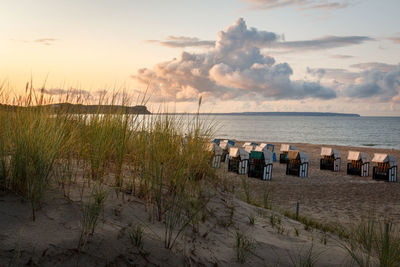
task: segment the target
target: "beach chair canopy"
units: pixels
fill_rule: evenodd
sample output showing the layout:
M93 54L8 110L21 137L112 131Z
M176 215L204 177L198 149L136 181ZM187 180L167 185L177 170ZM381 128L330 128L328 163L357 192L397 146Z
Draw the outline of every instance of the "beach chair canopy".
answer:
M250 159L249 158L249 153L247 151L242 148L235 147L231 147L229 151L229 156L233 158L241 157L239 158L242 160Z
M370 159L368 154L367 154L363 152L353 151L349 151L347 160L356 160L356 161L360 160L364 163L369 162Z
M323 147L321 149L321 156L333 156L335 159L340 158L340 152L337 150L333 148Z
M221 141L221 143L227 143L232 146L236 145L234 144L236 143L232 140L224 139L226 140Z
M257 143L253 142L245 142L242 147L245 148L246 146L250 146L250 145L255 147L255 146L259 145Z
M261 143L259 146L263 148L268 146L267 145L266 143Z
M226 140L220 142L220 147L224 150L229 150L230 146L231 147L233 146L227 142L224 141Z
M288 153L288 158L291 160L296 160L294 159L300 160L301 163L305 163L309 162L309 159L307 155L303 152L296 150L289 150Z
M273 154L271 150L270 150L266 147L261 147L261 145L259 146L257 146L254 150L258 152L262 152L264 156L265 162L267 164L273 163Z
M246 146L250 146L251 144L251 142L245 142L242 147L245 148Z
M372 160L373 162L382 163L389 163L390 168L391 167L399 165L398 164L397 160L394 156L387 154L378 153L374 153L374 156Z
M297 150L296 146L287 144L281 144L280 151L283 152L288 152L290 150Z
M215 143L209 143L208 148L209 151L214 153L214 155L219 156L223 154L223 150L220 146Z
M248 152L249 154L253 149L254 151L254 146L252 145L246 145L244 148L244 150Z

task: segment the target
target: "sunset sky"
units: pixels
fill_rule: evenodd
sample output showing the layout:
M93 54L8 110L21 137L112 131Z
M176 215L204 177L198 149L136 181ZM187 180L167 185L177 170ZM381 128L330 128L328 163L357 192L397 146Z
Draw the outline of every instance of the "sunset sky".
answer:
M161 105L180 112L194 112L199 96L203 97L203 112L277 111L306 111L358 113L362 115L400 116L400 0L240 0L196 1L172 0L168 1L102 0L95 1L75 0L0 0L0 84L17 93L23 93L27 81L33 76L35 89L46 83L46 93L56 95L71 89L90 91L94 98L98 90L124 90L133 95L144 91L149 85L150 109L155 110Z

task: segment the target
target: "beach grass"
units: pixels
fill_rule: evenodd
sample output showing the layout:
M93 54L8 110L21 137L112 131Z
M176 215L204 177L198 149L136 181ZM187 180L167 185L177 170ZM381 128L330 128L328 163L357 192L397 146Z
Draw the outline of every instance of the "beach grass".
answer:
M51 106L53 100L35 92L31 86L27 86L26 96L15 101L19 108L10 109L0 108L0 124L2 128L0 135L0 189L17 195L29 202L32 220L36 219L44 201L47 191L51 186L58 185L68 199L71 186L79 187L81 198L80 232L78 249L82 250L90 237L94 235L110 193L110 188L114 189L118 197L121 193L131 195L145 203L151 223L162 223L164 229L162 239L165 248L173 249L181 236L191 227L193 232L198 232L200 224L206 220L207 206L211 199L213 186L220 186L223 191L234 194L234 189L226 178L219 178L209 162L211 158L207 146L213 136L215 125L206 124L198 117L172 116L161 114L146 115L99 112L92 114L74 114L65 109L54 112ZM361 221L355 229L348 229L339 224L323 223L310 217L298 216L291 212L283 212L283 215L301 222L306 230L319 229L324 234L321 242L326 246L326 233L332 233L343 239L342 246L359 266L369 266L374 263L384 266L398 266L400 259L400 239L397 228L392 224L373 221ZM265 184L262 197L258 203L252 193L252 186L247 177L241 176L241 197L247 203L268 209L272 209L271 193L273 189L269 184ZM254 248L254 242L240 232L236 232L234 247L237 261L244 263ZM143 250L143 228L138 225L129 231L129 238L132 245ZM312 247L304 255L295 259L293 264L299 266L314 266L316 258ZM269 217L270 226L280 234L284 234L285 230L280 217L273 214ZM234 206L231 206L229 219L217 221L216 224L228 228L234 224ZM112 96L110 101L104 98L98 104L122 104L116 101L117 96ZM248 214L248 226L257 227L254 215ZM294 227L295 235L299 236L299 229ZM81 98L77 97L74 101L80 104ZM128 103L121 99L123 106ZM199 114L201 103L200 99L198 109Z

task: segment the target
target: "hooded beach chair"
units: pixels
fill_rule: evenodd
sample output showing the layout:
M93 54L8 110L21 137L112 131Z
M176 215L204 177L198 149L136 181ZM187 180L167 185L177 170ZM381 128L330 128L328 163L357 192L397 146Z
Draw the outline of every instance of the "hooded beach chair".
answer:
M347 162L347 174L354 175L358 175L364 177L369 176L369 162L370 160L369 155L363 152L353 151L349 151L347 159L351 162Z
M242 148L235 147L231 147L229 151L228 162L228 171L235 172L239 174L247 174L248 168L249 153L245 150Z
M230 148L234 146L234 141L230 140L222 140L224 141L220 141L220 147L222 148L223 152L221 158L221 162L227 162L228 158L228 156Z
M250 153L249 158L249 164L248 177L261 178L259 179L266 180L272 180L273 155L271 151L265 147L258 146Z
M286 175L293 175L301 177L308 177L308 169L309 159L307 155L303 152L296 150L289 150L287 156L289 160L286 167Z
M397 174L398 162L396 158L391 155L387 154L375 153L373 158L372 161L378 163L376 164L378 165L373 167L373 179L380 179L385 180L391 182L397 182Z
M320 160L320 169L323 170L329 170L337 172L340 170L341 158L340 152L334 148L322 147L321 150L321 154L322 158Z
M280 155L280 163L288 163L289 161L288 156L288 152L291 150L297 150L296 146L287 144L281 144L280 150L282 153Z
M223 151L221 147L215 143L211 143L208 145L208 149L210 153L211 160L211 164L213 168L219 168L221 164L221 157L223 153Z

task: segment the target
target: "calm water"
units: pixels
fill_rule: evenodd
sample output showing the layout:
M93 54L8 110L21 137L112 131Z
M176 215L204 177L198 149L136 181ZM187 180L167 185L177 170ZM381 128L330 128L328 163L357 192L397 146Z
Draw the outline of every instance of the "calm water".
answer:
M239 116L211 115L209 116L201 116L203 121L215 121L218 125L216 133L216 138L230 138L240 140L276 142L286 142L341 145L400 149L400 117L313 117L291 116Z

